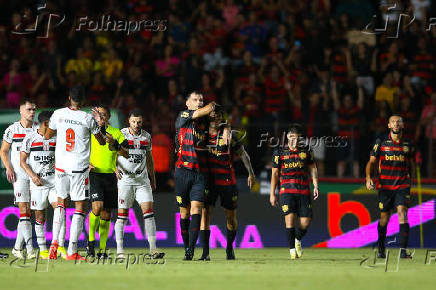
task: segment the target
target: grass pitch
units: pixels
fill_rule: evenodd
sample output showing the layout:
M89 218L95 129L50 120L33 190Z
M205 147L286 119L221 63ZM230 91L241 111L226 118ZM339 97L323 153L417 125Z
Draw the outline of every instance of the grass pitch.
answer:
M47 265L47 261L40 261L35 273L35 262L31 260L24 264L11 258L0 261L0 278L2 289L29 289L33 290L46 289L94 289L213 289L384 289L435 289L436 281L436 262L425 266L426 250L416 250L413 260L400 260L398 272L385 272L384 260L378 260L376 266L372 265L373 250L368 248L358 249L306 249L301 260L289 260L289 250L284 248L269 248L257 250L235 250L237 261L225 261L225 251L221 249L211 250L211 262L193 261L182 261L183 249L165 249L166 258L158 264L143 263L141 253L145 253L144 249L128 249L141 262L133 264L133 255L129 267L126 262L118 264L84 263L76 264L72 261L57 260ZM388 264L388 271L396 271L398 250L391 249L391 257ZM369 257L368 261L361 263L364 256ZM196 259L201 253L200 248L196 253ZM2 251L10 253L9 248Z

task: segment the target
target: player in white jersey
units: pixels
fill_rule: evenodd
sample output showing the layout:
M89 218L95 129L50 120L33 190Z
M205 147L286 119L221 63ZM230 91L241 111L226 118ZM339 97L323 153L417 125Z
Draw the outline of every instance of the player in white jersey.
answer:
M55 168L55 186L58 199L57 206L54 212L53 225L53 237L49 252L50 259L57 259L58 240L60 229L65 220L65 201L68 195L75 204L75 212L73 216L70 231L70 239L66 259L70 260L85 259L77 253L77 242L83 228L83 223L85 216L85 211L86 201L89 197L89 167L91 136L92 133L101 145L105 145L105 138L101 131L102 119L97 110L93 110L94 116L79 109L84 99L84 88L77 86L71 89L69 95L70 106L65 108L59 109L54 112L50 119L49 126L44 136L46 140L51 139L56 133Z
M33 100L29 99L25 99L20 102L19 112L21 117L19 121L12 124L6 129L3 136L3 140L0 151L0 157L6 169L7 180L13 184L14 192L14 201L18 206L20 210L20 217L17 229L17 236L15 245L12 251L13 255L19 258L24 258L24 254L22 250L23 243L26 242L27 254L27 258L35 258L32 243L32 229L30 219L31 215L30 204L29 179L25 172L20 168L20 149L24 138L27 134L36 130L38 126L34 121L36 106Z
M45 231L45 211L50 202L54 210L57 206L57 198L55 189L54 178L55 149L56 143L55 137L48 140L44 140L44 134L48 127L50 118L53 112L49 111L44 111L38 114L38 119L40 126L36 132L29 133L24 139L21 147L20 160L21 167L30 178L31 208L35 213L35 229L37 240L40 250L39 254L41 259L48 259L49 253L46 246ZM60 233L58 254L61 254L63 258L66 258L66 251L64 247L65 235L65 222L61 227Z
M152 191L156 189L156 185L153 159L152 152L151 135L142 128L143 119L142 114L139 110L134 110L129 115L129 128L124 128L121 131L128 142L129 159L118 155L117 163L118 190L118 217L115 225L115 229L118 255L124 255L123 243L124 231L124 227L128 220L128 211L133 205L135 198L140 206L143 214L145 231L149 245L151 257L155 259L164 257L164 253L159 251L156 247L156 226L153 209L153 196Z

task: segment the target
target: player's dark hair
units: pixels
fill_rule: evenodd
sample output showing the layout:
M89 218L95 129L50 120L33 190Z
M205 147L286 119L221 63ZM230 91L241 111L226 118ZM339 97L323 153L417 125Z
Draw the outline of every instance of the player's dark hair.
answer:
M78 85L73 87L72 87L69 92L69 96L70 96L73 102L77 103L81 103L85 98L85 91L83 87L84 86Z
M188 100L189 99L191 95L195 94L200 95L202 95L202 93L198 91L195 90L191 92L186 96L186 100Z
M143 113L142 110L141 110L137 108L129 112L128 117L128 119L133 116L134 117L143 117Z
M103 108L109 115L110 116L111 114L109 106L105 104L101 104L96 107L98 108Z
M291 124L290 124L288 128L287 133L291 133L301 135L303 134L303 130L302 125L301 125L297 123L293 123Z
M20 108L21 106L26 104L27 103L32 104L36 104L34 100L30 98L24 98L20 100L19 104Z
M49 121L53 113L53 111L49 111L45 110L47 111L43 111L39 113L38 118L39 123L42 123L46 121Z

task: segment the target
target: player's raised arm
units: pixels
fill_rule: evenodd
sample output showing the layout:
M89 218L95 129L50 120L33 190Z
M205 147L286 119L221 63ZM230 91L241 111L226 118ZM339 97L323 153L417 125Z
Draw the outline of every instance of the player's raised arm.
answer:
M12 166L9 159L9 151L11 147L11 143L9 143L4 140L3 139L2 144L0 150L0 156L4 166L5 166L6 170L6 174L8 182L13 183L15 180L16 176Z
M215 110L216 103L214 102L212 102L207 105L194 111L193 116L192 114L192 119L200 118L208 115L213 111Z

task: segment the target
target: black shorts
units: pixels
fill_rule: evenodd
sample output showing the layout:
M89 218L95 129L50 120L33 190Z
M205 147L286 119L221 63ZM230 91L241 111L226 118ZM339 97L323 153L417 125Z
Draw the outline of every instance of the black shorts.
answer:
M285 193L280 195L280 204L283 214L286 215L293 213L297 214L300 217L312 217L312 210L311 199L310 195L296 194Z
M118 199L117 180L115 173L101 173L89 172L90 186L90 202L99 201L103 201L103 208L114 209L118 207L118 202L117 204Z
M191 201L195 201L204 202L205 193L206 189L207 179L203 173L196 171L187 169L182 167L183 168L175 168L175 184L176 200L179 207L185 207L189 206Z
M229 210L233 210L237 208L238 190L236 185L212 185L211 183L209 190L206 195L205 202L206 206L212 206L214 207L219 196L221 203L222 207Z
M403 206L409 207L410 203L410 188L400 188L402 189L394 190L388 190L380 189L378 193L379 204L379 208L381 212L387 212L391 210L395 207L402 205Z

